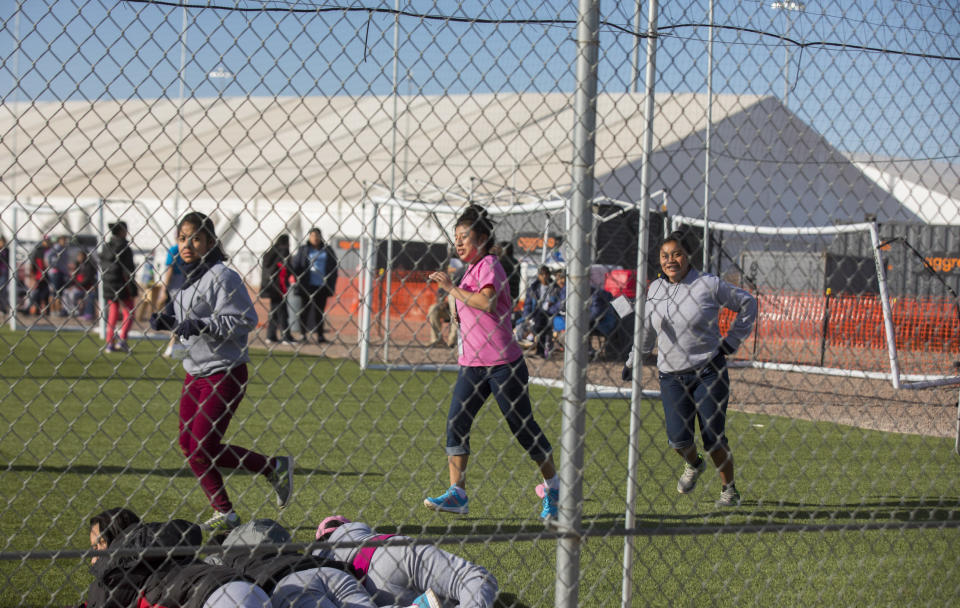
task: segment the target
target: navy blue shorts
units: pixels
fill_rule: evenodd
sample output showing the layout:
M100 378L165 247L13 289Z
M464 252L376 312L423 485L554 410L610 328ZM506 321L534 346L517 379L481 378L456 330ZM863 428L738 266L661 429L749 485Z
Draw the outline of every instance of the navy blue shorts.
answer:
M489 395L493 395L503 415L516 439L532 459L539 463L545 461L553 449L533 416L528 390L529 372L522 356L513 362L490 367L460 367L448 414L446 452L450 455L465 455L470 453L469 437L473 421Z
M719 354L713 359L698 369L682 373L659 373L659 379L669 445L676 449L686 448L694 443L695 421L699 424L704 451L712 451L719 446L726 446L725 419L729 396L729 379L725 356Z

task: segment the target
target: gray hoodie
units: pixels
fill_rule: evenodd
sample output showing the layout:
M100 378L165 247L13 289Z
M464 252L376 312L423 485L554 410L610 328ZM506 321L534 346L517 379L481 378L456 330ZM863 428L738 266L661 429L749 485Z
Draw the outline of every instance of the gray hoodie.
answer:
M247 342L248 335L256 326L258 318L244 282L238 273L219 262L213 266L196 282L178 291L174 296L174 310L178 323L190 318L202 321L207 325L201 335L181 340L188 351L183 363L185 371L196 378L227 370L249 361Z
M691 268L679 283L672 283L663 277L654 281L649 286L645 309L646 327L641 353L651 353L655 342L658 350L657 366L660 372L670 373L688 370L702 366L718 354L721 343L725 341L735 351L749 334L757 316L757 301L751 294L712 275ZM738 313L725 339L721 336L719 328L719 313L722 306Z
M498 583L492 574L482 567L432 545L421 545L379 546L369 558L369 567L364 584L378 606L408 606L429 587L441 598L445 606L455 605L459 608L491 608L495 601L498 589ZM327 540L332 543L357 542L369 541L379 535L365 523L355 522L345 524L335 529ZM361 551L361 547L338 547L331 551L319 550L313 554L328 556L332 553L334 559L354 564Z

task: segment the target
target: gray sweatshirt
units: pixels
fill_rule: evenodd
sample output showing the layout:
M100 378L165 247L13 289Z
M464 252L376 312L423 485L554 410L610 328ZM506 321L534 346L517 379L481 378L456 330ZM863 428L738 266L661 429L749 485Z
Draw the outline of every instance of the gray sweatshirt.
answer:
M401 546L382 546L374 550L364 584L378 606L398 605L409 606L415 598L429 588L436 592L445 606L452 604L464 608L492 608L498 589L498 582L485 568L431 545L405 545ZM334 543L367 541L379 535L365 523L353 522L338 527L331 534L328 541ZM333 548L334 559L353 564L360 552L360 547ZM330 552L319 550L313 554L329 556Z
M641 353L651 353L655 342L658 350L657 367L661 372L672 373L700 367L718 354L721 342L726 341L735 351L749 334L757 316L757 301L751 294L712 275L691 268L679 283L672 283L663 277L654 281L649 286L645 310L646 328ZM719 332L719 313L722 306L738 313L725 339Z
M195 377L201 377L224 371L249 361L247 339L249 332L255 329L258 318L245 285L239 274L220 262L211 267L197 282L176 292L174 296L174 310L178 322L191 318L203 321L207 326L201 335L187 338L182 341L187 350L183 364L185 371Z

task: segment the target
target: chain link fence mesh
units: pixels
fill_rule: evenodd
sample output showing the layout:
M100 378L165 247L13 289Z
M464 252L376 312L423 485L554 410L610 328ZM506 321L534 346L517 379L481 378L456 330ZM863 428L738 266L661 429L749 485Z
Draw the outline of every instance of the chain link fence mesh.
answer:
M87 561L135 555L151 571L168 572L145 552L90 544L91 517L121 505L148 522L209 519L211 504L177 443L183 371L180 342L149 326L174 278L177 223L189 211L207 213L259 319L249 333L249 378L225 440L269 457L292 455L295 465L293 501L279 511L270 465L218 460L234 510L245 520L274 518L288 530L287 550L315 549L315 526L333 513L413 538L374 542L442 549L483 567L497 580L497 606L735 604L949 605L960 593L952 568L958 561L957 370L960 349L960 225L957 10L934 2L687 2L662 6L651 24L648 3L602 3L597 30L595 123L588 155L576 134L585 117L574 101L591 73L578 71L578 23L598 7L546 2L90 2L7 2L2 10L0 236L4 237L0 419L0 605L77 605L93 579ZM691 264L751 294L758 303L757 322L729 361L730 393L726 427L742 504L717 508L722 486L710 460L694 492L679 494L676 487L685 465L668 443L657 369L638 360L632 383L621 374L633 344L637 277L658 278L661 239L679 229ZM568 479L582 477L556 521L541 522L543 478L490 398L473 422L467 514L437 513L422 504L448 487L447 416L464 351L459 319L430 273L460 269L454 219L472 202L491 213L508 287L511 337L523 350L533 414ZM137 286L130 322L110 318L107 242L120 221L126 223L133 262L124 277ZM445 580L469 567L436 555L435 590L450 603L487 606L488 594ZM588 220L575 208L577 159L590 158ZM197 554L190 535L165 557ZM565 450L570 436L582 450L582 469ZM717 322L726 335L736 315L724 309ZM275 255L281 234L289 237L289 255ZM587 398L566 409L563 402L580 389ZM307 253L315 227L325 245ZM588 229L587 246L576 247L576 229ZM406 591L379 605L413 601ZM198 554L220 555L209 543Z

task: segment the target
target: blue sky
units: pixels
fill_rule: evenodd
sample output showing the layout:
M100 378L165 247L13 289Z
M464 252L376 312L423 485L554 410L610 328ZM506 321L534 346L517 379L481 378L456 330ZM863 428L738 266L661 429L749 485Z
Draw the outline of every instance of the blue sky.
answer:
M0 3L0 44L4 58L0 71L0 94L4 101L175 97L179 95L181 7L92 0L4 2ZM393 15L342 11L306 14L283 12L233 12L193 8L187 10L185 85L187 96L240 95L270 96L387 94L392 90ZM960 155L960 118L954 101L960 94L960 62L832 48L791 48L789 107L837 147L856 153L954 160ZM786 44L748 29L807 41L821 41L959 57L960 13L933 0L850 2L807 1L802 12L772 9L769 0L716 0L715 23L730 28L716 31L714 85L716 92L783 95ZM400 92L429 94L516 91L569 92L574 91L575 29L567 23L528 25L463 23L406 17L400 18ZM659 25L665 28L658 56L658 91L705 92L707 0L662 3ZM401 1L401 10L411 13L492 19L576 20L575 1ZM602 19L610 23L601 32L600 91L628 91L632 74L631 53L635 38L612 25L632 30L634 2L601 2ZM210 3L249 8L315 7L392 8L394 1L270 2L225 0ZM210 79L209 72L220 68L234 77Z

